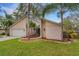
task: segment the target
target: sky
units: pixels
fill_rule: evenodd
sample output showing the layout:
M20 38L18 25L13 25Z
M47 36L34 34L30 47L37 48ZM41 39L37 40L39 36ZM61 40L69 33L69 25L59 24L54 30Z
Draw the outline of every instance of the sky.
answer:
M7 10L5 11L9 14L12 14L18 6L18 3L0 3L0 8L4 10ZM58 22L62 21L60 20L62 19L58 18L56 13L55 13L52 12L48 14L44 17L47 19L51 21ZM4 14L2 10L0 10L0 16L4 16ZM66 13L65 16L68 17L66 16L70 13Z
M10 3L0 3L0 8L4 10L9 14L12 14L15 10L17 8L18 4ZM2 10L0 10L0 16L4 16L4 14Z

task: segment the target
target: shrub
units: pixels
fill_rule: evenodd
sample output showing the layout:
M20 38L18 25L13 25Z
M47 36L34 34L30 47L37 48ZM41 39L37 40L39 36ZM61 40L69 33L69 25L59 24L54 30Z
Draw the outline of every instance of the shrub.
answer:
M78 33L74 32L70 34L72 38L77 38L77 34Z
M67 30L69 31L64 31L64 36L63 34L64 38L68 38L70 36L72 38L77 38L77 33L73 30Z

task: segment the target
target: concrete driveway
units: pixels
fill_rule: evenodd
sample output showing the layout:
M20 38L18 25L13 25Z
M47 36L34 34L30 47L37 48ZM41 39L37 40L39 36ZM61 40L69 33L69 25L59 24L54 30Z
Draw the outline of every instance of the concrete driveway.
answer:
M0 37L0 41L11 40L11 39L20 38L18 37L2 37L1 39Z

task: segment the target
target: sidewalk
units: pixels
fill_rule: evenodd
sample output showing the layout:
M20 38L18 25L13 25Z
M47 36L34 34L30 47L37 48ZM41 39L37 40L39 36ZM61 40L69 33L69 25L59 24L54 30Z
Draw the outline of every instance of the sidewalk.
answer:
M0 37L0 41L11 40L12 39L19 38L17 37L2 37L1 39Z

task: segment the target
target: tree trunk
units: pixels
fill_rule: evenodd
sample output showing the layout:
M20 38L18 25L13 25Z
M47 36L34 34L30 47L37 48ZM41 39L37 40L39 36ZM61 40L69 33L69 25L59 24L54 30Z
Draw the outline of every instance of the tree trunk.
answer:
M41 19L41 23L40 30L40 37L43 38L43 19Z
M30 14L29 16L30 10L30 2L28 5L27 17L27 21L26 19L27 25L26 23L27 27L27 31L26 32L28 33L26 33L29 41L30 37L30 31L29 24L30 16L29 18Z
M7 37L7 30L5 28L5 34Z
M61 17L61 24L62 36L62 41L64 41L63 34L63 19L64 21L63 16L63 3L61 3L61 11L60 9Z
M5 29L5 35L8 36L9 36L9 30L7 29Z

